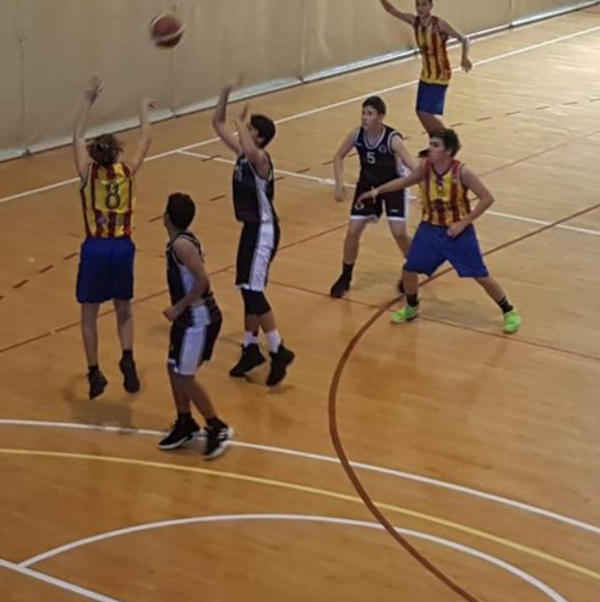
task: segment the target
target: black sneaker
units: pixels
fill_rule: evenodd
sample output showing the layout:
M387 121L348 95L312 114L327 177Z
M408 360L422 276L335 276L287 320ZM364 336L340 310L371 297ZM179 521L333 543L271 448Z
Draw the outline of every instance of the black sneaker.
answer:
M229 371L229 375L235 377L241 377L245 376L245 373L264 363L266 360L259 348L258 344L253 343L246 346L242 346L242 353L240 358L236 365Z
M206 427L206 442L204 454L204 459L209 460L213 459L221 455L225 450L234 434L234 430L224 423L215 427Z
M188 418L184 419L178 418L173 425L169 433L158 443L158 447L162 450L172 450L177 448L188 442L192 441L196 437L200 437L202 434L202 429L193 418Z
M140 389L140 382L137 374L135 362L131 359L124 358L119 361L119 367L124 377L123 384L125 390L129 393L137 393Z
M334 298L342 298L346 292L350 289L350 284L351 280L346 276L343 273L333 285L330 290L330 296Z
M270 353L271 359L271 368L266 383L269 386L274 386L281 382L285 376L287 367L289 365L293 362L295 355L292 351L284 347L283 343L281 343L276 353Z
M102 394L107 386L108 382L104 375L98 370L88 371L87 377L89 384L89 399L92 400Z

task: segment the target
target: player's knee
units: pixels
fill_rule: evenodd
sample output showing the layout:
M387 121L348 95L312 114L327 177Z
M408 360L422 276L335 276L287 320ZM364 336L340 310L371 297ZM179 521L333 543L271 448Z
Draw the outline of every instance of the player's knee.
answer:
M411 240L409 235L408 234L405 230L398 230L393 233L393 235L397 242L402 243L408 244Z
M263 292L261 291L253 291L245 289L242 289L242 295L244 303L244 310L246 315L252 315L261 316L269 312L271 308Z
M346 238L347 243L356 244L360 241L362 230L351 230L353 229L347 231Z
M131 309L131 303L124 301L115 301L114 306L115 304L115 310L119 321L126 321L131 318L132 314Z

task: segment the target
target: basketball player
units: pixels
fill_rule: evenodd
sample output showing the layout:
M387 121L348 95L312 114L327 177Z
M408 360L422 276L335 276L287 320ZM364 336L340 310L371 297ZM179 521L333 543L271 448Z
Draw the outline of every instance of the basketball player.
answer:
M226 109L232 85L222 89L213 119L213 127L221 139L237 156L233 179L233 200L235 216L243 225L239 242L236 266L236 285L240 288L244 305L245 336L240 359L229 373L233 377L241 377L265 361L258 345L259 327L265 333L271 358L271 365L266 384L271 387L282 381L289 365L294 360L295 354L283 345L271 307L265 296L269 268L277 250L280 236L279 221L273 205L274 193L274 168L269 154L264 150L274 136L276 130L274 122L264 115L253 114L246 124L247 108L236 121L237 137L226 127Z
M419 119L429 135L445 126L438 117L444 114L445 97L452 73L446 47L449 35L461 41L462 46L461 68L467 73L471 70L472 64L468 56L469 50L469 42L467 37L456 29L446 21L432 14L433 6L433 0L416 0L416 15L398 10L390 0L380 0L385 10L390 14L411 25L414 29L417 44L422 54L422 69L418 89L416 111ZM421 156L427 156L427 150L421 152Z
M99 369L98 352L97 321L100 304L112 299L116 310L118 332L122 349L122 356L119 366L124 378L123 384L126 391L131 393L138 392L140 385L133 356L133 322L130 301L133 296L133 273L135 248L131 239L133 214L136 200L134 176L141 166L151 144L148 109L152 102L144 100L140 107L141 136L129 163L122 161L122 144L111 134L100 135L87 146L85 139L86 124L92 107L102 89L100 82L96 77L85 92L74 130L74 159L81 183L80 189L86 237L81 247L76 296L81 305L82 333L88 365L89 398L93 399L103 393L108 381Z
M341 298L350 288L354 265L358 255L360 239L366 225L371 221L377 221L382 214L384 204L390 230L400 250L406 256L410 243L406 225L407 211L406 191L402 190L379 197L376 202L366 204L357 202L358 197L365 191L413 171L417 166L402 142L402 137L399 132L384 123L387 108L384 102L379 96L372 96L363 101L361 126L350 133L341 145L334 158L335 190L335 199L339 202L344 201L345 193L343 177L343 160L353 148L356 148L360 161L360 175L356 188L344 244L342 273L331 288L330 295L335 298Z
M457 135L452 129L443 129L431 135L428 159L424 160L410 176L394 180L364 193L360 198L363 202L371 202L380 195L405 188L420 182L423 211L423 217L412 242L404 269L403 280L407 303L403 308L393 314L392 322L403 323L414 319L419 315L418 273L431 276L442 263L449 261L461 277L474 279L499 306L503 314L504 332L515 333L521 325L521 317L510 303L499 283L490 276L482 256L473 224L494 202L492 194L475 174L455 158L460 148L460 143ZM480 200L473 209L467 194L470 189Z
M168 360L168 369L177 415L177 419L168 435L159 444L159 448L165 450L174 449L200 435L201 429L191 415L191 402L195 405L206 421L207 425L202 434L206 436L204 456L207 461L220 455L233 435L233 429L218 418L210 398L203 386L196 381L195 374L202 363L210 360L222 323L222 316L214 298L204 264L203 252L199 241L188 229L194 217L195 207L193 200L187 194L175 193L169 196L163 222L170 237L166 252L167 260L167 277L171 302L171 306L162 313L171 322L170 345Z

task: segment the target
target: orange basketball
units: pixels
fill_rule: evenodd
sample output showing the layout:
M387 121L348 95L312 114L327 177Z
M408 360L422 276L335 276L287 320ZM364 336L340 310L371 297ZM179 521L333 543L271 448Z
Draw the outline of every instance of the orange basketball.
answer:
M150 32L151 38L155 45L166 48L170 48L176 46L182 38L184 31L184 23L176 17L171 15L161 15L154 18L150 25Z

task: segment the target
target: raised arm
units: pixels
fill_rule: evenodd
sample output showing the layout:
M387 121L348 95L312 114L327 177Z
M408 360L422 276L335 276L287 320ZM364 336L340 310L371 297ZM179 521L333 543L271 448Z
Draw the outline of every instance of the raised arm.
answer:
M397 18L413 26L416 18L414 14L404 12L399 10L393 3L388 0L380 0L383 7L388 13Z
M242 150L239 142L235 135L226 127L226 110L229 96L233 86L229 84L222 89L218 101L213 117L212 122L213 127L217 134L227 147L228 147L238 155L242 154Z
M89 86L84 92L78 115L74 127L73 142L74 158L77 171L82 180L86 177L90 159L85 139L85 134L91 109L97 98L102 90L102 84L98 77L93 77Z
M333 160L333 164L335 183L335 190L334 195L336 201L341 202L345 199L345 193L343 167L344 158L349 154L353 147L356 134L356 130L353 130L345 139L337 151Z
M179 317L189 305L200 298L209 288L209 279L203 262L197 249L193 243L183 238L179 238L175 242L173 247L178 260L181 263L191 272L194 278L194 283L189 292L180 300L175 304L163 311L163 313L168 320L172 321Z
M462 46L461 67L465 72L469 72L472 68L472 64L469 58L469 46L470 46L468 37L466 36L445 20L441 20L440 26L441 30L460 41Z
M243 110L241 115L234 121L237 129L241 151L246 158L251 163L255 170L261 178L266 179L270 176L271 167L266 152L256 144L249 131L246 121L248 110L247 104Z
M150 123L148 113L148 109L155 106L153 101L145 99L140 102L139 116L141 127L140 137L133 155L131 162L131 167L134 174L137 172L143 163L148 152L152 141Z

